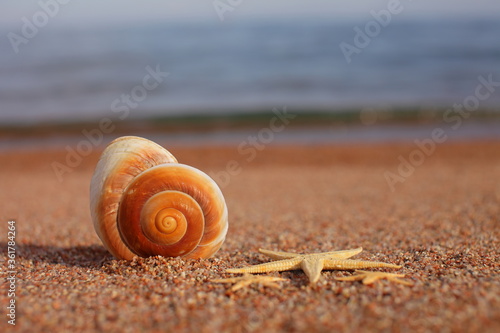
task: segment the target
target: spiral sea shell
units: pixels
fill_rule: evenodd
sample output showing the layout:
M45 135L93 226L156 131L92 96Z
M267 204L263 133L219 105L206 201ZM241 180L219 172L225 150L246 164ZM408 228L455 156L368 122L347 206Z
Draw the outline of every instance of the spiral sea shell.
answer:
M96 232L107 249L118 259L131 259L136 255L144 257L157 255L166 256L180 256L188 258L206 258L212 256L221 246L226 236L228 225L227 207L221 191L217 185L208 175L190 166L178 163L175 157L165 149L157 144L144 138L127 136L119 138L110 143L103 153L98 163L91 181L90 192L91 214Z

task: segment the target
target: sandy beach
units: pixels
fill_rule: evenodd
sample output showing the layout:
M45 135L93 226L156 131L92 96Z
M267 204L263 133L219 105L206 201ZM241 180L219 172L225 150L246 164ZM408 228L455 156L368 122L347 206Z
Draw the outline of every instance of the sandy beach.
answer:
M65 150L26 150L0 152L0 177L2 272L7 270L8 221L15 220L15 297L8 297L10 284L4 280L0 286L1 330L14 331L8 323L8 305L15 300L15 332L69 332L94 331L117 332L215 331L246 332L258 331L317 332L335 331L496 332L500 331L500 141L447 142L440 145L403 177L399 172L402 159L408 160L416 148L414 144L380 143L325 145L268 145L252 158L238 153L237 146L169 146L167 142L160 142L182 162L211 174L220 184L229 209L229 231L223 247L213 258L202 260L155 257L130 261L115 260L103 247L92 226L89 209L89 183L101 149L95 150L59 180L51 166L54 161L65 162ZM268 258L258 253L259 248L305 253L364 247L356 259L380 261L402 265L402 269L385 271L406 274L405 280L414 283L413 288L383 280L369 286L358 282L336 282L335 277L352 275L353 271L324 271L319 282L311 287L302 270L268 274L288 279L276 289L255 285L230 293L230 285L211 283L211 279L231 277L225 269L267 262ZM230 161L236 161L239 170L229 177L223 175ZM388 174L399 175L398 181L387 182Z

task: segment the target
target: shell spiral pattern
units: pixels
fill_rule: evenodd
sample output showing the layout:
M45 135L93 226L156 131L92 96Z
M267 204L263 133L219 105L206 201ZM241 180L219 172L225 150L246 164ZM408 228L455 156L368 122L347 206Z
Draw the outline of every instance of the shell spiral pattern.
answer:
M157 255L168 256L180 256L188 258L207 258L217 252L225 238L228 226L228 218L227 207L221 191L215 182L203 172L190 166L178 163L174 156L162 147L147 139L136 137L123 137L112 141L104 151L98 163L91 182L91 213L96 232L107 249L118 259L131 259L136 255L144 257Z

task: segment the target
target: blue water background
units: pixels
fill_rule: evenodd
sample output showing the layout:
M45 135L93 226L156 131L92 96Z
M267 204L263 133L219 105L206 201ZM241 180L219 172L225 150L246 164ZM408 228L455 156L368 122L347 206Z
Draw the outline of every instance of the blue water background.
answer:
M348 63L339 46L343 42L354 45L355 27L363 28L368 21L331 21L321 20L214 23L171 23L131 26L60 27L48 25L26 44L19 46L19 53L15 54L7 37L9 32L20 33L21 23L17 26L0 27L0 124L79 121L98 119L104 116L116 117L111 108L113 101L142 83L147 66L159 67L170 75L129 113L131 118L214 113L229 114L266 110L276 107L301 108L305 110L341 110L347 108L449 107L474 93L479 77L491 75L495 81L500 81L500 22L493 20L394 20ZM480 107L500 108L500 87Z

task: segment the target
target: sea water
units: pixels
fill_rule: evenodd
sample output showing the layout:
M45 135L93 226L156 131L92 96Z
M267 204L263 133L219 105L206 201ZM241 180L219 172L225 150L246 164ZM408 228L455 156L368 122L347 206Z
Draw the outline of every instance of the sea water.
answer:
M74 27L46 26L26 44L19 45L17 54L7 36L11 32L20 33L20 26L0 27L0 124L80 121L121 116L117 109L123 105L123 97L135 92L138 98L129 103L128 117L132 119L210 113L233 114L271 109L275 107L300 108L304 110L340 110L348 108L452 107L474 93L480 76L500 81L500 22L483 20L394 20L349 58L341 49L342 43L355 46L356 28L364 29L367 22L362 20L340 21L316 20L182 23L156 23L148 25L126 25ZM169 73L154 89L146 89L147 96L138 96L149 68ZM488 99L481 101L481 107L498 107L500 103L500 87Z

